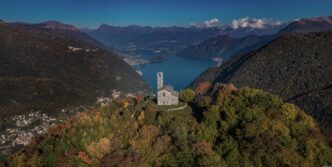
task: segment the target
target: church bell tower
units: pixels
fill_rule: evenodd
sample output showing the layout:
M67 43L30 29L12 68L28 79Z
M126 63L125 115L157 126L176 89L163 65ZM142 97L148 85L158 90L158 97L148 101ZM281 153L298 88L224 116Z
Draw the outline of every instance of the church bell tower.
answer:
M163 73L162 72L158 72L157 75L157 90L161 89L163 86Z

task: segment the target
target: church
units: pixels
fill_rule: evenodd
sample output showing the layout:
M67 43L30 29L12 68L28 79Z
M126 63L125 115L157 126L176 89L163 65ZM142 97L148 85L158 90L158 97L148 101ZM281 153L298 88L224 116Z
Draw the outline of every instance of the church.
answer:
M162 72L158 72L157 75L157 104L160 105L177 105L179 100L178 101L178 97L179 93L173 89L173 87L169 85L163 85L163 74Z

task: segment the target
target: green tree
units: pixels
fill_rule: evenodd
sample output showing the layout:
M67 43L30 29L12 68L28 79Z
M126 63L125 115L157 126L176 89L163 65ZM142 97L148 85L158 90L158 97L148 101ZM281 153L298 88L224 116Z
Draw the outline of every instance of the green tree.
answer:
M207 107L211 104L212 100L210 96L204 96L202 97L198 100L197 105L200 107Z
M184 89L186 90L182 90L179 94L179 99L184 102L189 102L193 100L195 96L196 95L194 91L190 89Z

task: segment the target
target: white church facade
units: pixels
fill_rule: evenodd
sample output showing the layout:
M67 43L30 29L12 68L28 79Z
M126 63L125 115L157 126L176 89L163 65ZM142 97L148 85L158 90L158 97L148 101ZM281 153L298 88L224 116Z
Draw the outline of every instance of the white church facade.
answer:
M172 88L174 87L167 85L163 86L163 74L162 72L158 72L157 75L157 104L160 105L177 105L179 100L178 97L179 93Z

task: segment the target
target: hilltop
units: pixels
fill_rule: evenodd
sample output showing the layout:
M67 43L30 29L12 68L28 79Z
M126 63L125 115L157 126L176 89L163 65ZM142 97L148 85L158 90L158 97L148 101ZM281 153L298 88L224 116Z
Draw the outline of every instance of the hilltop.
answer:
M22 31L34 34L38 34L39 37L43 37L41 36L48 37L57 36L57 38L65 38L63 39L69 38L78 42L82 42L86 43L95 47L101 48L109 51L113 51L112 50L111 48L104 45L98 41L89 36L88 34L82 31L75 27L75 26L63 23L56 21L52 20L50 21L46 21L41 23L33 24L21 22L7 23L11 26Z
M320 166L332 164L332 149L326 142L313 118L307 115L295 105L283 102L281 98L260 90L245 88L238 89L231 85L218 85L213 96L206 96L196 102L191 102L189 106L179 111L167 111L148 99L136 98L116 99L103 107L77 115L67 122L49 129L43 136L35 138L26 148L10 156L3 166L17 166L23 165L40 166L295 166L299 164L306 166Z
M297 104L316 119L327 134L331 135L332 129L331 123L332 119L332 108L331 79L332 70L331 66L332 62L332 32L321 32L305 34L283 35L257 50L247 54L241 54L234 57L219 67L212 67L200 75L190 86L197 87L201 83L207 81L213 83L219 82L228 83L232 83L238 86L247 86L262 89L273 93L280 96L287 101Z

